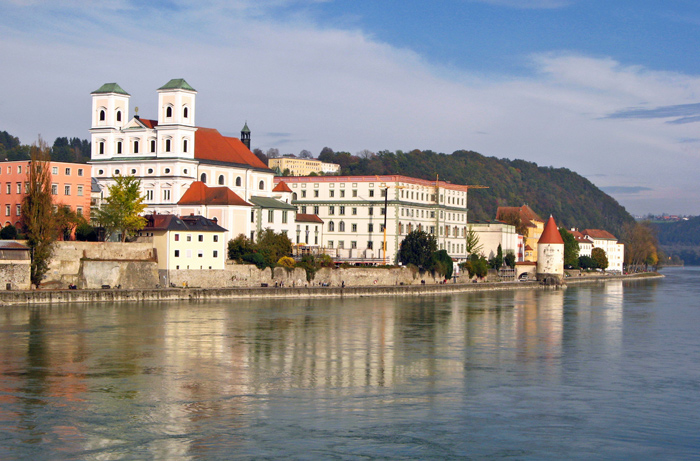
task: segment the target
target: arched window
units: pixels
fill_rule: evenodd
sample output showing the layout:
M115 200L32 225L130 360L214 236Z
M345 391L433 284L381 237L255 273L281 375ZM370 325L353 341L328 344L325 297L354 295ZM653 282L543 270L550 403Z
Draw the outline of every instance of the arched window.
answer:
M117 122L121 122L122 120L121 111L117 111L116 114L116 120Z
M139 141L137 140L134 141L134 145L133 152L135 153L139 153Z
M166 139L165 142L165 150L166 152L170 152L171 150L171 141L170 139Z
M117 154L121 154L122 152L122 143L121 141L117 141L116 148L117 146Z
M264 189L264 182L262 179L259 183L259 189L262 190Z
M340 232L344 232L345 230L345 225L344 221L340 221L339 226L339 230Z
M172 116L172 106L167 106L166 109L166 118L171 118Z
M183 141L183 152L185 152L185 154L188 150L188 140L186 139L184 140Z
M100 141L99 144L99 154L104 154L105 152L105 145L104 141Z
M155 153L156 151L156 142L155 140L151 140L150 143L150 151L151 153Z
M202 173L200 176L200 181L204 183L206 183L207 179L207 177L206 173Z
M218 184L220 185L224 185L224 175L220 175L218 179Z
M184 107L183 112L183 116L186 120L188 117L188 107Z
M294 192L292 198L293 201L296 201L297 199L297 194L298 193Z
M328 228L329 232L333 232L335 229L335 225L333 221L329 221L328 226Z
M106 117L106 115L105 110L100 110L99 117L99 121L105 121Z
M237 187L240 187L242 185L242 181L240 176L236 178L236 183L235 183Z

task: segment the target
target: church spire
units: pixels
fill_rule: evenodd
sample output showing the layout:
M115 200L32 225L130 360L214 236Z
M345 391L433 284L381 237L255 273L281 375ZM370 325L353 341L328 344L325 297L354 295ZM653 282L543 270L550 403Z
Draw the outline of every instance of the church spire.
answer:
M241 140L246 146L250 151L251 146L250 141L250 135L251 133L246 121L241 131Z

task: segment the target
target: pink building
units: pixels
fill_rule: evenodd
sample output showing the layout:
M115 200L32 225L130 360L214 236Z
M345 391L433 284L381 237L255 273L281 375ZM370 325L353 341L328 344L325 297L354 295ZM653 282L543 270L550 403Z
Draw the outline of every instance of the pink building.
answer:
M91 192L91 166L86 164L58 162L50 162L52 182L52 196L55 206L68 206L78 214L89 220ZM28 170L31 162L27 160L0 163L0 215L3 228L9 223L19 227L20 221L22 200L27 192Z

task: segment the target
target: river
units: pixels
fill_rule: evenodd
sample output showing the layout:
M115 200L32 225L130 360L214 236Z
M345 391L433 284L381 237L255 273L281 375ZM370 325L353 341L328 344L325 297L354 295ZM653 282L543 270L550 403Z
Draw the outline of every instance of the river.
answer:
M668 268L665 278L571 286L564 290L522 290L457 294L444 296L112 304L0 308L0 459L372 459L393 458L416 459L484 458L495 459L699 459L700 442L700 268Z

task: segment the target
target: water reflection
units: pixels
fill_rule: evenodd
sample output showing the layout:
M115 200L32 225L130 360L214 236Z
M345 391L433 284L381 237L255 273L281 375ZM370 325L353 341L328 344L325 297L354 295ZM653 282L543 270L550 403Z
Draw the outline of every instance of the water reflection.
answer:
M0 332L0 416L7 448L0 448L0 456L38 454L47 447L74 456L100 458L126 454L130 457L195 458L235 452L254 456L280 454L277 436L300 441L325 430L335 437L376 420L388 424L431 414L436 418L467 410L476 417L497 407L504 415L542 397L527 394L534 388L586 384L585 373L600 372L596 358L611 364L624 352L626 285L614 282L565 290L528 290L416 298L367 298L343 300L301 300L45 307L5 309ZM463 430L468 423L462 414L453 416Z

